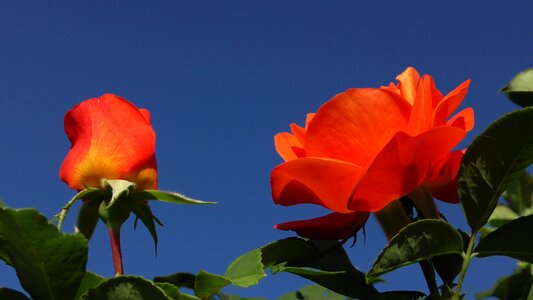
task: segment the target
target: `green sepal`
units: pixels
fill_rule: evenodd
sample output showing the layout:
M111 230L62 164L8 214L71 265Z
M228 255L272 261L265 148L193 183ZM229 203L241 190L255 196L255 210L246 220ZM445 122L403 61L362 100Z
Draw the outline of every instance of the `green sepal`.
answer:
M502 255L512 257L526 262L533 263L533 240L533 215L520 217L504 225L485 236L479 243L473 253L479 257L483 257L495 255Z
M496 121L476 137L463 156L458 176L458 183L459 197L469 224L473 232L477 232L487 221L496 206L501 194L514 179L520 176L521 172L533 162L533 107L521 109L505 115Z
M76 231L84 235L87 240L91 238L99 219L99 207L102 200L96 199L87 199L89 200L84 200L80 208L76 224Z
M134 201L141 201L156 200L176 204L199 204L203 205L208 204L215 204L218 202L209 202L198 200L193 199L185 196L181 194L174 192L155 190L145 190L134 193L133 197L132 197Z
M151 209L147 203L143 202L134 202L131 207L132 212L135 214L136 218L134 224L134 228L136 228L138 219L145 225L149 232L154 242L154 247L156 255L157 255L158 238L155 224L163 225L159 219L153 215Z
M77 201L81 199L85 199L89 200L94 199L99 199L104 198L105 192L99 189L93 188L87 188L80 191L70 200L67 203L62 209L60 213L56 214L50 222L59 221L57 226L60 231L62 225L67 214L72 205Z
M381 252L371 268L366 275L367 282L373 282L381 275L389 272L401 267L434 257L435 256L449 254L462 254L464 248L463 239L460 233L448 223L440 220L426 219L414 222L408 225L392 238L386 247Z
M116 203L122 196L126 197L135 190L136 184L132 182L125 180L117 179L113 180L103 179L102 184L107 191L108 189L111 193L111 197L107 204L107 207L110 207Z
M505 93L510 100L516 104L524 107L533 105L533 68L529 68L519 73L503 88L500 91Z

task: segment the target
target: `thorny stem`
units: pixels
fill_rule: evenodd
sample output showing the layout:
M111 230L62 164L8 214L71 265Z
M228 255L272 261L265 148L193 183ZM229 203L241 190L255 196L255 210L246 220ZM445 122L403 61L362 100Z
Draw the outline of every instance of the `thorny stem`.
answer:
M461 271L459 275L458 283L454 294L452 300L458 300L460 299L462 284L463 286L463 281L465 277L467 269L468 269L469 263L472 257L473 247L474 249L474 243L477 232L473 231L470 238L466 254L464 254L463 265L462 263Z
M122 275L124 274L123 268L122 257L120 242L120 230L116 231L109 229L109 232L111 248L112 254L115 273L115 276Z

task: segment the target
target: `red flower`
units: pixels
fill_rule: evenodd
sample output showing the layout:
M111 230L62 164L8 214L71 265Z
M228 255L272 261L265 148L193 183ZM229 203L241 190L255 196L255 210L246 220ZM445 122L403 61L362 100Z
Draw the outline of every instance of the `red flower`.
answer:
M60 169L60 178L72 188L80 190L89 187L101 188L101 179L123 179L136 183L139 189L157 189L157 169L155 157L155 134L151 126L149 112L144 109L139 109L124 99L111 94L106 94L101 97L87 100L76 106L65 115L64 125L66 133L72 145Z
M285 206L306 203L321 205L335 212L325 217L276 225L280 229L293 230L303 236L313 238L334 238L347 237L364 224L369 212L378 212L393 201L420 189L427 189L435 197L447 202L458 203L456 177L462 155L462 151L451 152L474 125L473 109L467 108L450 118L453 111L459 106L467 91L469 81L464 82L444 97L435 87L431 75L420 76L414 68L408 68L397 77L399 83L379 88L362 88L350 89L335 96L319 108L316 114L308 114L305 128L291 123L292 133L280 133L275 136L276 150L286 162L274 168L271 175L271 183L274 202Z

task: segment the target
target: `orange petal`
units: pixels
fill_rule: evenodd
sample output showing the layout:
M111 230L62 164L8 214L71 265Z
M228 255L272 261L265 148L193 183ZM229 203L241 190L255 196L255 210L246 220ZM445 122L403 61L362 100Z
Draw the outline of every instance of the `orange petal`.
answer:
M445 125L448 118L457 108L459 106L466 94L471 80L466 80L442 99L435 109L434 116L433 126L435 127Z
M425 75L420 79L415 99L413 103L412 111L410 116L408 128L406 129L406 133L413 136L428 130L433 127L433 114L434 106L442 97L436 89L432 79L429 75Z
M398 75L396 78L399 82L398 87L402 96L412 105L415 101L419 83L420 76L416 69L412 67L408 67L405 71Z
M450 203L457 203L459 202L457 186L457 177L464 151L455 151L449 154L449 156L438 166L433 170L435 171L433 175L425 184L430 190L434 197L442 201Z
M315 113L308 113L306 116L306 120L305 129L307 129L309 125L310 121L311 122L315 115Z
M413 138L402 132L398 133L384 148L376 158L354 191L349 208L355 211L363 211L374 212L380 210L392 201L406 195L422 184L427 178L433 175L433 168L465 137L465 131L455 127L438 127Z
M76 106L65 115L65 130L72 146L63 163L60 170L60 176L72 189L82 189L87 186L94 187L100 187L102 179L119 179L134 180L140 178L138 184L145 188L157 188L157 170L155 158L155 134L147 118L147 111L143 112L127 101L114 95L108 94L98 98L94 98L83 102Z
M303 146L305 145L306 135L307 134L305 129L301 127L294 123L293 122L290 126L292 133L297 140L298 140L299 144Z
M351 89L343 93L338 94L320 108L309 125L305 147L307 156L327 157L351 162L360 166L367 166L382 148L395 134L406 126L411 108L400 96L385 90L375 89Z
M286 161L293 160L305 156L305 151L299 141L291 134L286 132L282 132L275 135L274 140L276 150L281 157Z
M275 203L286 206L305 203L315 204L323 206L337 212L346 213L353 211L346 208L350 195L360 176L362 168L347 162L323 158L316 158L307 157L288 161L274 168L271 175L272 195Z
M359 229L363 227L369 217L368 213L355 212L346 214L338 213L334 213L324 216L307 220L303 220L288 222L276 225L275 228L288 231L288 230L296 232L299 236L312 239L323 240L336 240L348 238L354 235Z
M473 128L475 123L474 118L474 112L472 108L466 108L461 111L452 117L447 123L448 126L452 126L462 128L466 131L468 132Z

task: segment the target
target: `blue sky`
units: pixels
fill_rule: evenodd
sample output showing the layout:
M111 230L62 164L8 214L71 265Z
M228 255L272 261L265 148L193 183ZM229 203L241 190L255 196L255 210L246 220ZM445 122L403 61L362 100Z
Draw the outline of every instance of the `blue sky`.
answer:
M272 168L282 162L273 147L273 134L288 130L291 122L304 123L306 113L314 111L332 96L351 87L375 87L387 84L409 65L431 75L444 94L466 79L473 80L463 106L474 107L477 125L462 146L498 117L516 108L498 91L518 72L533 65L533 44L530 14L533 4L527 1L486 1L482 4L466 1L412 1L408 2L318 1L133 1L8 1L0 9L0 139L0 196L10 207L35 207L51 218L74 193L58 177L59 167L70 146L63 130L63 113L81 101L107 93L115 93L150 111L156 132L160 188L178 191L194 198L220 202L215 207L176 206L160 203L152 204L154 212L166 226L160 229L159 253L156 258L148 232L143 228L133 231L131 221L124 226L123 248L126 273L151 277L180 271L195 272L202 270L219 273L238 255L290 234L273 229L273 225L284 221L317 216L325 211L319 208L303 206L287 208L273 205L270 194L269 176ZM508 272L515 267L512 260L490 258L475 260L467 276L464 292L473 293L488 288L499 274L488 270ZM283 274L268 277L254 288L228 290L242 295L261 296L271 299L307 284L305 280ZM366 271L386 242L378 225L372 220L367 224L367 241L347 250L355 265ZM107 277L113 273L107 235L101 223L90 245L89 269ZM417 265L385 277L387 284L377 285L381 289L427 289ZM454 225L466 228L460 206L441 205L442 210ZM0 285L16 287L16 275L6 266L0 266ZM72 230L77 206L67 220L65 230Z

